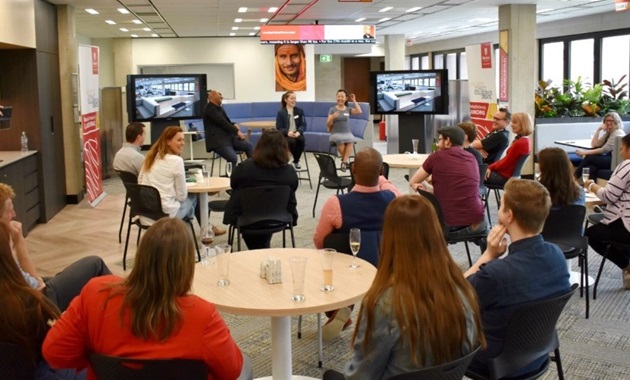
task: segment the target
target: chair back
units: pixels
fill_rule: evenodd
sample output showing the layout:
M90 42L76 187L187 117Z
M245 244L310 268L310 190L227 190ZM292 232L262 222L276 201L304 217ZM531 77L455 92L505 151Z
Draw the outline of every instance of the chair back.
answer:
M435 210L445 238L448 236L448 231L446 225L444 221L443 215L440 204L434 194L428 192L418 188L417 192L429 201L433 206Z
M520 178L522 168L525 162L529 156L529 154L524 154L524 155L520 157L517 161L513 171L512 173L512 177L515 178Z
M381 173L387 180L389 177L389 170L390 168L388 163L387 162L383 162L382 167Z
M149 360L124 358L107 356L90 352L89 357L90 363L96 375L99 380L173 380L177 379L198 380L203 380L207 379L208 373L208 369L206 365L202 360L182 359L155 359Z
M361 245L357 257L362 259L377 267L379 262L380 246L382 235L382 231L370 231L362 229L361 232ZM349 232L335 231L325 237L323 245L326 248L332 248L341 253L352 255L349 242Z
M585 216L586 210L585 206L579 205L568 205L551 209L544 225L541 233L545 241L556 243L573 247L581 247L583 238L583 223Z
M138 182L138 176L130 172L125 171L121 170L115 170L121 179L124 185L126 183L137 184Z
M12 343L0 343L0 379L25 380L34 380L34 365L24 352L22 348Z
M578 284L574 284L569 292L549 299L536 301L525 304L515 311L508 322L502 352L496 357L488 360L491 379L499 379L511 374L541 357L548 354L558 348L559 344L556 331L556 324L564 307L577 288Z
M291 189L287 186L265 186L263 187L252 187L239 190L239 198L241 210L241 214L237 220L237 225L241 227L245 227L261 223L284 225L293 223L293 216L288 210L289 200L290 202Z
M164 213L162 209L161 199L159 191L152 186L126 183L125 185L131 201L131 211L132 215L139 215L153 220L157 220L164 217L168 217L168 214Z
M461 380L464 376L464 374L469 364L481 347L477 347L465 356L450 362L416 371L398 375L391 377L387 380Z
M332 182L336 183L340 183L340 178L338 174L335 166L335 162L332 156L328 154L320 153L313 153L318 163L320 170L320 179L323 178Z
M328 235L324 237L324 248L334 248L337 252L351 255L352 253L349 242L349 232L344 232L336 231L338 232L333 232Z

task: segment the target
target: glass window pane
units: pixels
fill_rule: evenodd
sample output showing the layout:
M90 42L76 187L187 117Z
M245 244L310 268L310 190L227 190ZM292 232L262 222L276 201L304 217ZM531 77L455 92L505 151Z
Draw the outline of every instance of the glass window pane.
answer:
M583 83L593 84L594 64L594 39L587 39L583 40L570 41L570 79L573 81L577 81L578 77L581 77Z
M405 70L409 70L410 68L410 56L405 56Z
M563 56L564 52L564 42L555 42L553 43L548 43L543 45L542 68L542 80L552 80L552 86L562 88L564 76L563 70L564 62Z
M443 67L444 61L443 54L435 54L434 57L434 63L433 68L436 69L442 69Z
M411 62L412 70L418 70L420 67L420 60L418 56L414 56L411 58Z
M450 53L446 55L447 65L447 69L449 73L449 79L457 79L457 61L456 63L457 57L457 53Z
M429 56L427 55L425 55L421 57L421 69L430 69L429 58Z
M461 51L459 61L460 62L460 66L459 79L463 80L467 80L468 79L467 66L466 53Z
M610 80L615 82L618 82L622 75L627 75L623 83L628 83L628 79L630 75L629 69L630 65L630 35L624 35L620 36L602 38L602 60L601 64L602 70L602 80ZM625 85L624 90L628 91L628 85Z

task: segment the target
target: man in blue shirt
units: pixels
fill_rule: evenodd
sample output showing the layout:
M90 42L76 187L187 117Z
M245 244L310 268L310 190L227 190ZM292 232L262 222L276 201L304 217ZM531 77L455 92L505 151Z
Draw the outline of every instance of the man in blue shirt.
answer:
M486 250L479 259L465 274L477 292L487 346L485 350L479 352L468 368L479 373L487 373L487 360L497 356L501 351L508 323L512 315L521 305L533 301L551 298L565 293L570 290L568 269L564 255L557 246L544 242L540 234L551 205L550 197L544 186L535 181L511 178L506 184L498 214L499 222L489 233ZM518 376L539 369L546 359L545 355L509 376ZM499 259L508 249L509 253L503 259ZM508 247L506 234L511 242Z

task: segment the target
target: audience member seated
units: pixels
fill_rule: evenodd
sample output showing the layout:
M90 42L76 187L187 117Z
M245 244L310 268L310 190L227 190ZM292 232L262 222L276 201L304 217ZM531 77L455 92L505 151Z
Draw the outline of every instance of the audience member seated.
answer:
M585 205L585 194L584 189L579 186L572 174L573 167L566 152L560 148L551 147L543 149L539 153L539 159L538 163L540 172L539 182L545 186L549 193L551 200L552 208L571 205Z
M508 323L513 314L522 305L529 302L551 298L570 291L569 276L565 258L562 252L556 245L545 242L540 234L550 209L551 201L548 192L543 185L535 181L511 178L505 185L498 216L499 223L492 228L488 236L487 248L480 258L465 274L477 293L481 310L482 323L487 343L487 348L479 352L468 367L478 373L488 373L487 360L497 356L501 351ZM546 361L547 354L509 376L514 377L536 370ZM502 259L499 258L509 249L509 254ZM506 234L509 236L511 243L508 248Z
M611 153L613 149L616 137L624 137L624 130L622 120L617 112L611 111L604 116L603 123L597 129L593 135L591 143L592 149L588 150L584 149L577 149L575 153L583 159L575 170L574 175L576 179L580 179L582 175L582 168L590 168L589 174L591 179L598 179L597 174L600 169L610 169L612 157Z
M484 206L479 194L479 166L474 157L462 148L465 138L464 130L456 126L449 126L438 129L438 151L430 155L410 180L410 184L415 190L419 188L426 191L434 192L443 212L443 216L449 232L449 236L463 236L486 231L488 227L484 214ZM432 179L432 186L424 182L430 175Z
M33 288L27 283L13 257L10 243L12 239L8 224L0 223L0 306L2 313L0 328L0 342L17 345L21 349L33 366L34 380L60 380L81 379L85 378L85 372L77 373L72 369L66 370L54 370L48 366L41 354L41 346L49 328L47 320L54 320L59 317L60 311L52 302L39 291Z
M318 249L323 248L325 237L334 231L349 232L351 228L361 228L361 245L358 257L368 261L373 265L378 266L379 251L383 217L386 207L400 192L395 186L381 175L382 157L380 153L373 148L364 148L357 153L352 169L352 173L356 184L349 193L330 197L323 206L321 216L313 236L314 244ZM352 308L345 308L325 313L329 318L323 328L322 337L327 341L334 339L344 329L349 327L353 323L349 316Z
M507 150L506 155L501 159L489 165L485 177L485 183L487 184L500 186L504 185L509 178L512 177L519 159L531 152L530 143L527 137L533 133L533 122L531 116L526 113L520 112L512 115L511 122L512 130L516 135L515 139Z
M113 162L113 167L115 170L128 172L138 176L143 166L145 157L140 152L142 146L145 140L145 135L144 124L139 122L131 122L126 128L125 136L126 138L126 143L116 152Z
M509 141L509 132L506 128L510 124L511 116L510 112L505 108L501 108L493 115L493 131L488 134L481 140L477 139L472 142L472 147L480 151L480 152L484 158L484 163L491 164L499 160L502 154L508 145Z
M218 91L211 89L208 93L208 103L204 109L203 120L205 134L206 148L206 152L214 152L232 164L233 169L237 164L236 150L244 152L249 159L253 149L252 145L246 138L237 125L230 120L222 106L223 95Z
M586 188L597 195L597 197L607 204L604 213L604 218L600 223L593 225L586 230L585 234L588 238L590 247L602 256L608 252L607 258L623 270L624 289L630 289L630 252L619 250L614 247L606 248L610 241L626 243L630 242L630 133L621 139L621 148L620 152L623 160L616 168L612 176L604 188L590 179L585 182Z
M347 379L364 379L385 380L397 375L450 362L467 354L480 345L485 346L478 303L474 289L466 280L447 249L435 210L429 201L418 195L405 195L392 201L386 209L383 225L383 241L379 269L373 282L362 302L357 324L352 338L353 356L342 374L334 371L324 373L324 380Z
M94 277L111 274L110 270L105 264L102 259L96 256L87 256L75 262L53 277L44 279L40 277L29 255L22 229L22 224L14 219L16 215L12 199L16 196L13 189L6 184L0 183L0 224L7 226L10 234L10 240L13 256L25 280L32 288L40 291L62 311L66 309L74 297L78 295L85 284Z
M293 216L293 222L295 226L298 220L297 203L295 195L298 185L298 178L294 169L288 164L289 158L289 150L287 141L279 130L265 130L253 151L252 157L236 167L232 173L230 182L233 192L227 204L224 215L224 224L236 225L238 218L241 214L240 201L242 189L254 187L286 185L291 188L291 192L288 210ZM269 248L272 234L264 235L254 235L243 233L243 238L249 249L256 249Z
M301 170L300 160L305 148L305 140L304 133L307 127L304 111L300 108L295 106L296 102L296 96L294 92L288 91L282 95L281 101L282 107L276 117L276 127L284 135L287 140L290 151L293 157L293 164L297 170Z
M88 354L92 352L109 356L142 359L160 359L179 358L203 360L209 369L208 379L236 379L241 374L242 378L252 378L251 367L245 366L242 353L232 338L228 328L214 306L201 298L190 293L195 269L193 250L194 246L190 229L179 219L161 218L144 235L138 248L133 268L128 277L106 276L91 280L63 315L58 319L46 337L43 346L44 359L54 368L88 368L88 379L97 379L88 361Z
M469 122L462 122L457 125L465 132L465 139L462 145L464 150L472 154L475 158L478 164L479 165L483 164L483 157L479 150L472 147L472 142L475 141L477 134L477 127L475 123Z

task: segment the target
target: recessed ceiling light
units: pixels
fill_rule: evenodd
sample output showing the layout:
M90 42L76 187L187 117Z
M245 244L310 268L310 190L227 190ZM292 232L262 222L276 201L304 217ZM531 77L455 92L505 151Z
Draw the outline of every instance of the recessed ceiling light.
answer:
M268 9L268 13L274 13L279 9L276 7L271 7Z
M249 34L250 36L254 36L257 34L254 32L250 32Z
M131 23L138 24L136 25L142 24L142 21L135 19L131 21L133 22Z
M237 34L235 33L229 33L229 36L234 36Z
M378 22L382 22L390 20L392 18L383 18L379 20L378 21Z
M267 18L261 18L260 21L261 23L265 23L269 21L269 19Z
M392 7L386 7L381 9L380 8L379 12L386 12L394 8Z
M151 29L147 27L146 27L144 28L143 29L143 30L148 32L152 30Z
M129 14L130 12L125 8L118 8L117 10L122 14Z
M417 11L423 8L421 7L414 7L412 8L411 8L405 11L406 12L408 13Z
M136 34L131 34L131 37L136 38L139 36Z
M115 25L116 23L115 21L111 20L105 20L106 23L111 25Z
M238 13L243 13L247 12L247 9L249 8L245 7L242 7L238 8Z
M124 32L128 32L129 30L126 28L119 28L120 31Z
M153 37L159 37L159 35L154 33L155 34L150 35Z
M89 9L85 9L86 12L90 14L95 15L99 14L99 12L91 8L87 8Z
M239 29L240 28L235 26L230 29L235 31Z
M241 18L237 18L233 21L236 23L241 23L242 21L242 19Z
M356 19L355 22L361 22L367 19L365 17L361 17L363 18Z

